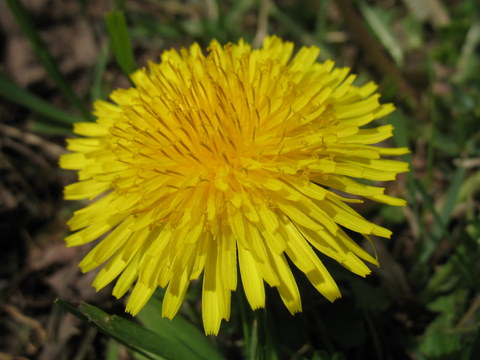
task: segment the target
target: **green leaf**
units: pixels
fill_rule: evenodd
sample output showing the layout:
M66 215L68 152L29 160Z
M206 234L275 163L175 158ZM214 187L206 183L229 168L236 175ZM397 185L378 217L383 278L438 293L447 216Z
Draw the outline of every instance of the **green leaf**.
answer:
M100 52L94 71L92 86L91 91L91 98L92 102L98 99L102 99L106 97L105 90L103 87L102 80L104 74L107 66L108 58L110 52L109 49L109 44L105 43Z
M384 289L380 287L376 287L371 285L362 279L352 278L350 284L352 288L356 304L359 308L369 310L377 310L386 311L391 304L391 300L388 296Z
M37 118L33 118L29 127L31 131L44 134L51 135L68 136L72 136L72 129L61 125L51 124L46 120L42 118L38 119Z
M119 347L118 343L112 340L111 339L108 343L107 348L107 353L106 360L118 360L119 358Z
M130 33L133 38L138 38L142 39L147 40L151 43L156 40L160 40L163 41L163 39L168 38L174 39L181 37L182 35L181 31L176 27L174 25L164 24L158 21L158 19L150 17L146 14L138 13L129 13L129 17L131 20L134 27L130 29Z
M211 360L225 360L218 350L201 331L194 326L179 315L175 316L175 318L171 320L163 318L161 315L162 301L152 297L142 310L137 316L146 327L151 330L168 338L173 342L197 355L199 358Z
M442 236L450 241L451 237L448 231L448 226L450 222L454 207L457 201L463 180L465 175L465 169L459 166L454 176L453 181L448 190L447 199L440 213L438 212L434 205L431 197L425 187L420 181L415 179L414 182L420 194L422 195L425 207L433 216L435 220L433 228L431 232L431 237L428 242L425 242L422 252L418 261L417 265L425 264L430 259L438 245L438 242Z
M255 342L257 346L255 357L259 359L279 360L280 356L278 352L281 346L277 340L274 322L271 315L264 309L259 309L254 312L255 318L255 322L257 330L257 339Z
M129 76L136 68L130 39L124 13L118 10L114 10L105 15L105 20L113 52L116 60L125 75Z
M408 122L408 118L401 109L397 109L389 118L389 122L393 125L394 129L393 135L393 140L396 146L409 148L409 129L411 125ZM415 182L414 173L415 172L411 171L406 174L408 187L408 191L411 199L415 199ZM408 163L411 169L412 167L412 155L409 153L401 156L402 160Z
M421 339L420 349L427 357L461 358L458 356L462 350L462 339L464 335L454 329L454 325L458 316L459 312L463 307L467 295L467 291L463 289L459 289L448 295L439 297L428 305L429 310L440 313L434 320L430 323Z
M135 351L145 356L150 359L158 359L159 356L168 360L190 360L203 359L199 355L194 353L189 349L179 345L178 341L172 340L172 335L162 334L158 334L135 323L119 316L115 315L111 315L95 307L84 302L81 302L78 307L61 299L57 299L55 303L79 318L90 323L106 334Z
M311 360L343 360L345 359L343 355L341 353L337 352L331 355L327 354L329 353L325 351L316 351L310 359Z
M122 11L125 9L125 0L115 0L115 8Z
M311 45L315 45L322 49L320 57L323 58L333 58L330 47L328 43L324 41L317 41L312 34L312 33L305 28L304 25L297 22L284 12L272 1L269 5L269 12L270 16L280 23L282 27L286 29L294 35L299 39L301 43Z
M367 5L365 2L361 1L359 4L361 11L367 22L377 37L387 50L398 65L402 65L404 60L404 56L402 48L391 31L390 22L388 18L389 14L381 9Z
M394 113L389 116L389 122L393 125L394 129L393 135L394 135L393 139L396 146L401 147L409 147L409 130L408 132L409 125L407 122L408 117L405 115L401 109L397 109ZM403 160L407 162L411 163L411 154L407 154L402 156Z
M58 109L29 91L21 87L15 83L4 74L0 72L0 96L1 96L13 102L23 106L50 119L57 124L61 125L66 128L71 128L71 124L83 120Z
M480 327L478 327L477 332L470 348L470 353L469 360L474 360L480 353ZM477 316L477 323L479 322L480 318L480 312Z
M439 236L442 232L447 232L447 227L451 219L453 211L458 199L460 190L463 184L463 180L465 176L465 169L462 167L458 167L453 178L453 180L448 190L446 201L441 211L440 215L442 222L436 222L433 230L434 236ZM445 229L441 230L442 225Z
M76 95L58 68L55 62L49 53L47 48L39 36L27 12L23 6L20 0L7 0L7 3L18 24L28 39L38 59L41 63L50 77L52 78L62 93L68 100L81 114L83 118L90 120L92 117L85 109L82 103Z
M477 195L480 191L480 171L477 171L470 175L463 183L458 194L458 201L463 202L467 200L468 198L472 198Z
M474 21L468 32L464 43L461 50L461 54L458 60L457 65L457 71L452 80L459 83L465 82L470 76L474 74L477 68L475 59L476 55L476 50L480 42L480 20Z
M452 274L455 270L454 261L455 260L452 256L447 263L439 267L435 271L430 277L428 281L427 285L423 291L423 295L418 298L424 298L426 301L431 298L436 294L442 292L448 291L459 282L457 276L452 276Z

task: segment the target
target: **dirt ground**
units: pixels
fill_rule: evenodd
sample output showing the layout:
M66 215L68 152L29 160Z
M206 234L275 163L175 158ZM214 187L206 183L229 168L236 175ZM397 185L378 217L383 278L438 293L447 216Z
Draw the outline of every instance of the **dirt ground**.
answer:
M40 136L30 131L31 113L13 104L2 100L0 104L0 144L2 156L0 162L0 332L0 360L19 359L90 359L105 358L105 354L97 353L91 349L104 350L104 343L93 347L89 346L95 337L95 330L85 327L73 315L65 313L54 304L54 300L59 297L69 300L85 300L108 308L112 306L108 290L97 294L90 284L95 273L84 275L78 270L78 262L88 249L84 248L66 248L63 239L68 230L65 224L69 214L58 209L65 209L62 197L62 188L65 183L73 180L72 174L59 170L57 164L58 157L63 151L64 138L60 136ZM78 95L86 92L91 69L98 56L99 46L104 40L91 30L103 23L103 16L109 5L107 1L85 2L87 7L82 9L80 0L29 0L24 3L38 28L41 36ZM1 67L15 82L37 94L54 105L68 109L62 97L35 56L31 46L14 20L5 2L0 2L0 27ZM87 19L93 23L93 27L86 24Z

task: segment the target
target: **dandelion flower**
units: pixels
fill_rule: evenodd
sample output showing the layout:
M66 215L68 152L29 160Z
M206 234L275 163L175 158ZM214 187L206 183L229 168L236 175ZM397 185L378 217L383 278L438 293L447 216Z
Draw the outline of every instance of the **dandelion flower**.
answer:
M75 123L74 132L84 137L67 140L70 153L61 156L60 167L78 171L79 181L65 187L65 199L90 199L92 203L75 212L68 224L73 233L66 238L67 246L78 246L102 238L80 263L81 270L86 272L103 265L92 285L98 290L117 279L112 294L120 298L133 287L125 310L134 315L139 312L158 287L166 288L162 311L164 317L173 318L180 308L190 281L202 278L202 313L206 334L217 334L222 320L229 320L231 295L240 280L252 310L265 307L265 283L276 288L287 309L293 314L302 310L300 294L288 260L302 272L319 292L331 302L341 296L337 285L319 258L318 252L334 259L353 273L364 276L371 272L365 263L377 264L377 260L350 238L345 229L367 236L391 237L390 231L365 219L348 205L361 197L396 206L405 205L404 200L385 195L384 188L357 179L380 181L395 180L396 174L407 171L407 164L382 157L404 154L408 149L372 146L392 136L392 125L363 127L392 112L394 105L380 103L375 84L353 85L355 77L347 68L335 68L333 61L317 62L319 50L316 46L302 48L293 56L293 44L271 35L265 39L262 48L254 49L243 41L222 46L214 39L204 53L197 43L186 49L164 51L160 61L130 75L135 87L113 91L110 97L113 102L97 101L95 107L96 123Z

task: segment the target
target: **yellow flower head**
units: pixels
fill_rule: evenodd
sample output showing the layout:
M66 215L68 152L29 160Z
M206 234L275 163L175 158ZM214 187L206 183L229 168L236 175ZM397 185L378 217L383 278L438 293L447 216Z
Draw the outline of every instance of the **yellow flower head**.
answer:
M246 298L253 309L265 307L264 282L277 289L285 305L292 314L302 310L300 295L287 258L306 275L315 288L331 302L340 296L338 287L317 255L316 250L334 259L352 272L364 276L371 272L364 262L378 262L348 236L344 229L388 238L391 232L366 220L346 203L361 201L342 197L339 192L353 194L391 205L404 205L404 201L384 194L384 188L365 184L351 178L382 181L395 179L396 174L407 171L407 163L381 158L406 153L408 149L371 146L392 136L392 125L361 128L395 110L392 104L380 104L375 83L355 87L348 68L335 68L332 61L317 63L318 47L302 47L292 59L293 44L272 36L265 39L262 48L254 50L244 41L222 46L215 40L211 42L206 55L196 43L188 49L164 51L159 64L149 63L149 70L140 69L131 76L135 87L115 90L110 96L115 104L103 101L95 102L96 123L76 123L74 132L85 137L68 140L69 153L60 158L61 168L78 170L79 181L65 187L65 199L91 199L92 203L75 213L69 224L74 233L66 238L68 246L83 245L104 236L79 265L86 272L104 264L93 284L99 290L117 278L112 295L120 297L133 287L126 311L137 314L159 286L166 288L162 315L172 319L179 309L190 281L203 276L202 307L204 327L207 334L217 334L222 320L229 319L231 292L237 288L237 262Z

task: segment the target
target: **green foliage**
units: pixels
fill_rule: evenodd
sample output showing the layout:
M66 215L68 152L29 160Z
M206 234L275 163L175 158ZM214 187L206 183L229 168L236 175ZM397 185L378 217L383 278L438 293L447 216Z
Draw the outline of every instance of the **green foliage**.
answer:
M1 96L13 102L26 107L35 112L46 117L56 124L66 128L70 128L72 124L82 120L52 105L46 101L40 98L31 92L19 86L10 79L4 73L0 73L0 96Z
M115 58L120 68L121 68L125 75L129 75L136 70L134 58L127 26L124 13L118 10L113 10L105 16L105 20L113 52L115 54Z
M68 82L62 74L36 30L35 27L20 0L7 0L7 3L18 24L30 42L37 57L49 75L55 82L64 95L86 120L91 119L90 115L85 110L84 106L74 93L74 92Z
M204 333L190 323L181 316L177 316L171 320L162 318L161 314L162 302L158 299L154 297L147 304L137 316L140 321L149 329L159 334L162 334L169 338L171 341L176 343L175 347L181 347L187 349L192 353L202 359L215 360L222 360L224 358L204 334Z
M368 6L363 0L359 2L361 11L369 25L373 31L398 65L402 66L404 62L404 52L402 46L396 38L391 28L393 22L392 15L395 14L379 7Z
M100 330L124 345L146 357L153 360L161 358L176 360L180 360L209 359L205 357L214 354L216 356L210 359L221 359L213 349L207 347L200 341L198 335L189 344L185 341L185 337L195 333L195 329L186 326L180 322L183 325L169 327L162 324L161 332L155 332L123 318L115 315L110 315L94 306L84 303L80 303L78 307L61 300L57 300L57 304L74 315L81 319L89 322ZM149 324L158 326L159 321ZM187 330L187 333L182 333L182 330Z
M459 311L465 300L466 292L463 288L450 294L445 296L441 296L437 298L429 304L428 309L438 313L435 319L429 325L421 338L420 347L420 351L429 358L460 359L465 358L465 347L462 343L463 335L460 330L454 328L456 323Z

